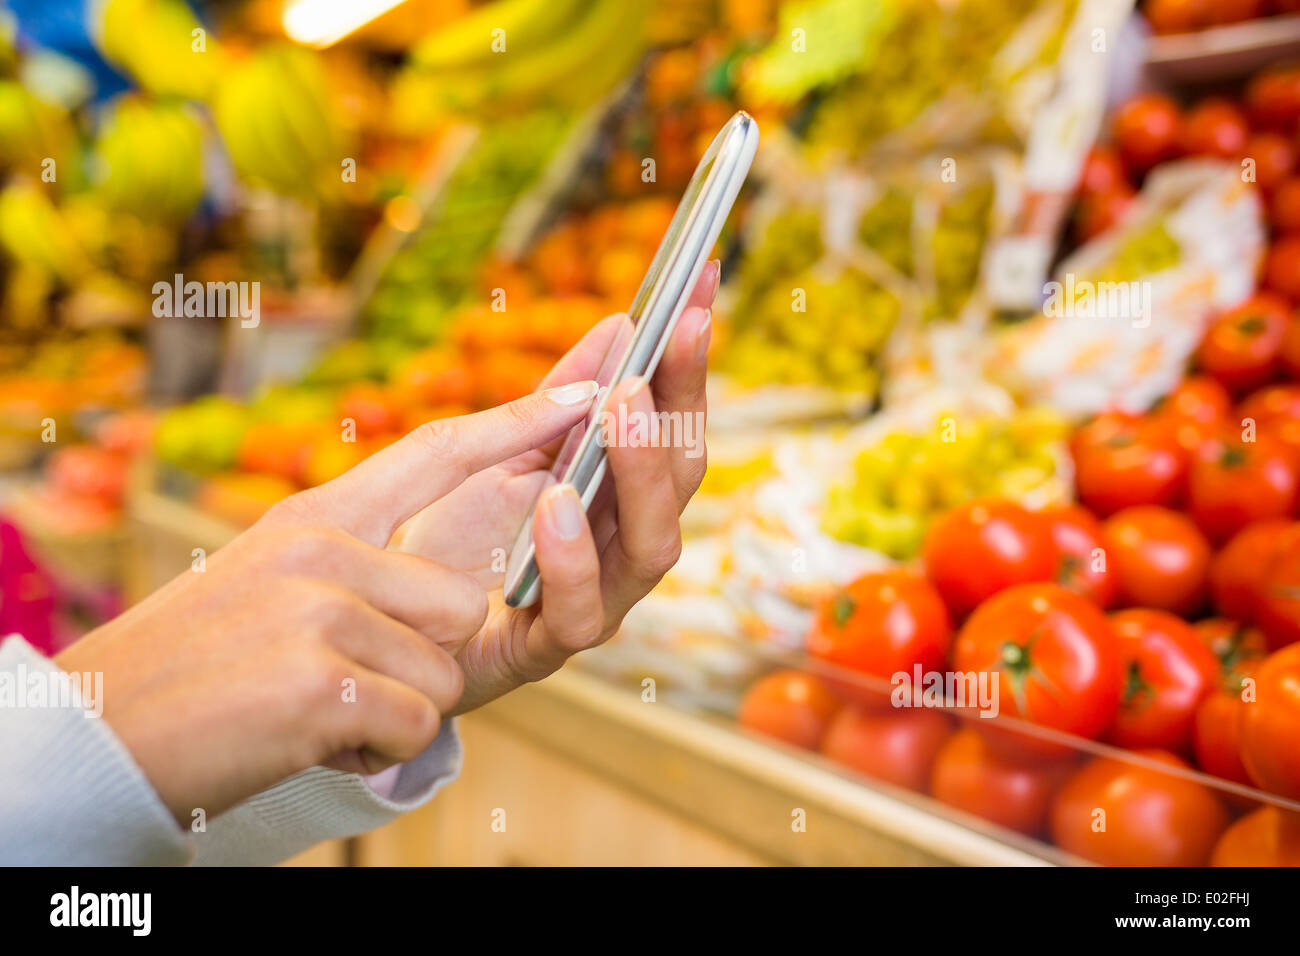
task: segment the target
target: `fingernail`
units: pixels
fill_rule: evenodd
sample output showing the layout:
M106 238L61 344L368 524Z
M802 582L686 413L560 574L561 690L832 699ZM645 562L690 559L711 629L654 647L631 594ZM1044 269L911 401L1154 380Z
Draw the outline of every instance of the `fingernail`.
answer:
M710 260L714 267L714 275L712 283L712 289L710 295L710 301L716 296L720 283L721 264L719 259Z
M599 387L597 381L589 380L556 387L546 390L545 395L553 402L562 406L571 406L583 403L590 400L596 393Z
M696 360L703 363L707 358L708 350L710 341L711 325L711 309L707 309L705 313L705 319L697 332L696 339Z
M552 525L559 537L564 540L574 540L579 536L584 520L580 499L572 485L560 485L550 492L548 502Z

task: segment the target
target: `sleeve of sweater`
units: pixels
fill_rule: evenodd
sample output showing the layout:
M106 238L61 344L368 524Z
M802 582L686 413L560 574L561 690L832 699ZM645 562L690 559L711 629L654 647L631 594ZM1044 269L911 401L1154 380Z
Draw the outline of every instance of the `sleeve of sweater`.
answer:
M426 802L460 771L461 747L453 722L448 722L427 750L410 762L371 779L318 767L303 771L203 824L199 831L179 827L123 744L75 688L61 700L68 676L16 635L0 641L0 865L160 865L194 863L213 865L261 865L279 862L325 840L354 835L382 825Z

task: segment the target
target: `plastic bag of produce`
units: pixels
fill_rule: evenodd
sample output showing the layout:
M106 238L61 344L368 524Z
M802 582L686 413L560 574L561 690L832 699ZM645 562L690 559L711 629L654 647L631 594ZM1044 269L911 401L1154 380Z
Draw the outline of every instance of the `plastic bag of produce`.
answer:
M1046 299L1039 315L1000 334L983 364L989 374L1025 398L1050 404L1066 414L1083 416L1111 408L1142 412L1180 379L1212 313L1240 301L1251 292L1264 247L1265 235L1255 188L1243 182L1238 167L1217 161L1195 160L1161 166L1151 175L1124 226L1097 238L1062 263L1044 290Z
M686 542L679 563L670 571L652 593L629 612L615 638L594 653L582 656L582 666L644 692L646 677L655 680L656 695L684 695L689 701L707 706L728 706L736 689L753 680L763 664L744 643L743 625L736 608L722 596L722 581L726 552L725 542L717 536L702 536Z
M869 171L848 164L817 171L795 152L774 150L785 155L770 162L782 168L753 212L750 246L729 311L733 316L716 365L723 374L718 419L727 423L808 419L820 414L865 412L877 401L887 350L931 320L957 318L971 305L977 292L982 248L989 234L1003 228L1009 190L1015 190L1014 157L1003 151L978 151L947 158L934 155L887 164ZM936 177L946 161L962 172L958 179Z
M931 518L960 503L982 496L1010 497L1036 508L1068 499L1072 481L1063 419L1043 410L1018 411L1006 391L987 383L934 388L851 429L829 429L789 437L773 451L776 475L762 484L725 532L728 548L723 590L734 603L748 634L797 647L803 639L813 604L828 592L867 572L916 558Z

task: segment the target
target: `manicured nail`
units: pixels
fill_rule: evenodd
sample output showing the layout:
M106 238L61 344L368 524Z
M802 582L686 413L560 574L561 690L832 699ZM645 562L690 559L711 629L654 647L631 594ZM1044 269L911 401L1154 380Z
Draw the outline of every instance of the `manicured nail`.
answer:
M559 485L549 493L548 504L552 525L559 537L564 540L574 540L579 536L584 522L584 517L580 500L574 488L569 485Z
M705 320L697 331L696 338L696 360L699 362L706 362L710 340L711 324L711 309L707 309L705 313Z
M710 260L714 267L714 273L710 295L710 302L716 296L720 283L721 264L719 259Z
M589 401L596 393L599 387L597 382L592 380L573 383L549 389L544 392L548 398L555 403L562 406L572 406Z

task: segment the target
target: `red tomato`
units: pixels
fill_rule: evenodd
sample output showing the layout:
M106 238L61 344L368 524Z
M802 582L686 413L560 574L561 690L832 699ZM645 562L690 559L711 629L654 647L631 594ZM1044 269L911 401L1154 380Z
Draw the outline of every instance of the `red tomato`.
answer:
M1080 178L1079 191L1084 196L1098 196L1124 189L1131 193L1132 189L1118 154L1112 147L1096 146L1089 153L1084 163Z
M1257 18L1265 14L1267 5L1265 0L1215 0L1212 9L1212 23L1217 24L1229 24Z
M1050 831L1056 843L1065 851L1100 864L1116 866L1203 866L1229 820L1227 810L1214 792L1200 783L1148 766L1114 758L1097 758L1078 771L1065 783L1054 802L1050 816ZM1187 764L1175 755L1157 750L1145 750L1136 755L1180 769L1188 769Z
M1176 434L1150 419L1108 412L1097 417L1076 432L1071 443L1076 470L1076 484L1079 498L1089 509L1104 517L1131 505L1173 505L1181 496L1187 464Z
M997 673L997 704L1000 715L1019 717L1067 733L1095 739L1113 721L1120 699L1122 670L1116 637L1106 616L1087 599L1053 584L1022 584L996 595L978 608L959 633L953 652L953 670L969 673Z
M1256 424L1258 433L1277 440L1288 446L1300 461L1300 384L1269 386L1254 393L1241 403L1237 417L1239 421L1253 420Z
M1183 129L1182 148L1186 154L1197 156L1213 156L1228 159L1241 158L1249 132L1247 120L1243 112L1229 100L1217 97L1204 100L1188 113Z
M1193 738L1193 748L1197 764L1209 774L1247 786L1253 785L1241 757L1241 725L1244 712L1249 705L1243 698L1245 678L1252 677L1258 659L1235 666L1234 677L1222 680L1202 701L1196 711Z
M1245 95L1247 108L1254 122L1261 126L1289 130L1300 118L1300 70L1293 67L1284 67L1266 70L1255 75L1248 84Z
M1288 324L1279 353L1279 363L1283 371L1293 380L1300 380L1300 318L1293 318Z
M1266 387L1251 394L1239 406L1238 418L1254 418L1260 425L1281 420L1300 420L1300 384L1279 384Z
M1300 525L1282 518L1253 523L1232 537L1211 561L1210 586L1215 606L1222 614L1244 623L1253 623L1257 609L1263 598L1262 589L1266 575L1277 555L1290 539L1300 536Z
M1217 867L1293 867L1300 866L1300 815L1271 806L1265 806L1241 818L1226 830L1214 848L1210 864Z
M1118 108L1113 119L1113 133L1119 151L1128 169L1135 174L1143 173L1159 163L1177 155L1182 131L1182 115L1177 105L1170 98L1157 94L1146 94L1135 97Z
M1300 302L1300 235L1288 235L1277 239L1269 250L1265 263L1264 282L1269 289L1288 298L1293 303Z
M1292 799L1300 799L1300 716L1300 644L1292 644L1273 653L1260 664L1255 676L1256 701L1244 709L1241 725L1242 759L1251 777L1261 789Z
M931 780L931 794L945 804L1005 827L1030 835L1040 833L1045 827L1052 796L1069 773L1070 764L1062 762L1040 767L1033 767L1010 761L990 747L986 739L971 726L957 732L945 742L935 759Z
M1159 507L1143 506L1122 510L1103 523L1103 535L1108 563L1118 583L1120 605L1151 607L1186 615L1195 614L1205 603L1211 548L1194 523L1183 514Z
M1281 183L1277 188L1270 205L1272 225L1275 230L1283 233L1300 232L1300 177L1292 176Z
M1162 35L1189 32L1204 28L1211 23L1211 11L1210 0L1152 0L1145 6L1143 11L1154 33Z
M1056 583L1091 600L1104 610L1114 604L1117 588L1115 579L1107 567L1100 522L1089 512L1078 506L1063 506L1044 510L1041 514L1048 524L1058 553Z
M762 678L750 687L739 705L737 719L741 725L805 749L817 749L840 705L839 699L813 676L799 671L787 670L775 672Z
M1124 661L1126 680L1118 714L1108 733L1109 742L1128 748L1158 747L1182 753L1189 751L1197 705L1218 684L1219 664L1214 655L1187 623L1167 612L1145 609L1132 609L1112 614L1111 619Z
M1200 375L1186 377L1159 405L1156 412L1204 424L1213 424L1226 418L1232 412L1232 399L1224 387L1212 377Z
M1288 303L1274 295L1262 292L1222 314L1213 321L1197 352L1199 366L1229 389L1240 394L1266 383L1277 374L1279 354L1291 311Z
M1048 526L1041 517L1010 501L985 498L957 507L934 521L926 536L923 550L926 570L956 619L962 618L990 596L1010 586L1027 582L1051 580L1056 568L1056 552Z
M1137 195L1131 187L1122 186L1108 192L1085 196L1081 198L1076 214L1076 229L1079 239L1086 241L1106 232L1123 220Z
M1218 381L1208 375L1194 375L1183 380L1152 412L1157 427L1162 424L1173 433L1177 442L1186 453L1193 454L1207 440L1222 433L1231 421L1232 401L1230 394Z
M1219 662L1219 674L1224 686L1239 690L1239 670L1248 665L1252 666L1267 654L1267 643L1261 631L1239 621L1220 618L1206 618L1192 625L1196 635L1211 652Z
M895 570L865 575L821 603L807 640L807 651L815 657L848 668L887 679L900 672L911 674L914 665L920 664L924 671L942 670L950 647L952 630L947 611L938 591L923 577L911 572Z
M1216 439L1206 443L1193 462L1188 485L1188 512L1211 541L1221 543L1254 521L1294 516L1300 502L1300 473L1295 456L1285 444L1267 435L1257 434L1253 442Z
M1265 573L1260 588L1260 599L1256 607L1254 621L1264 633L1272 650L1300 641L1300 541L1295 533L1287 535Z
M1254 160L1255 183L1266 192L1270 192L1282 183L1295 170L1296 154L1294 147L1284 136L1270 132L1254 133L1247 141L1244 151L1244 158Z
M849 706L840 712L828 730L821 748L823 755L871 777L901 787L922 792L926 791L935 756L952 732L952 719L941 711L922 709L876 713Z

